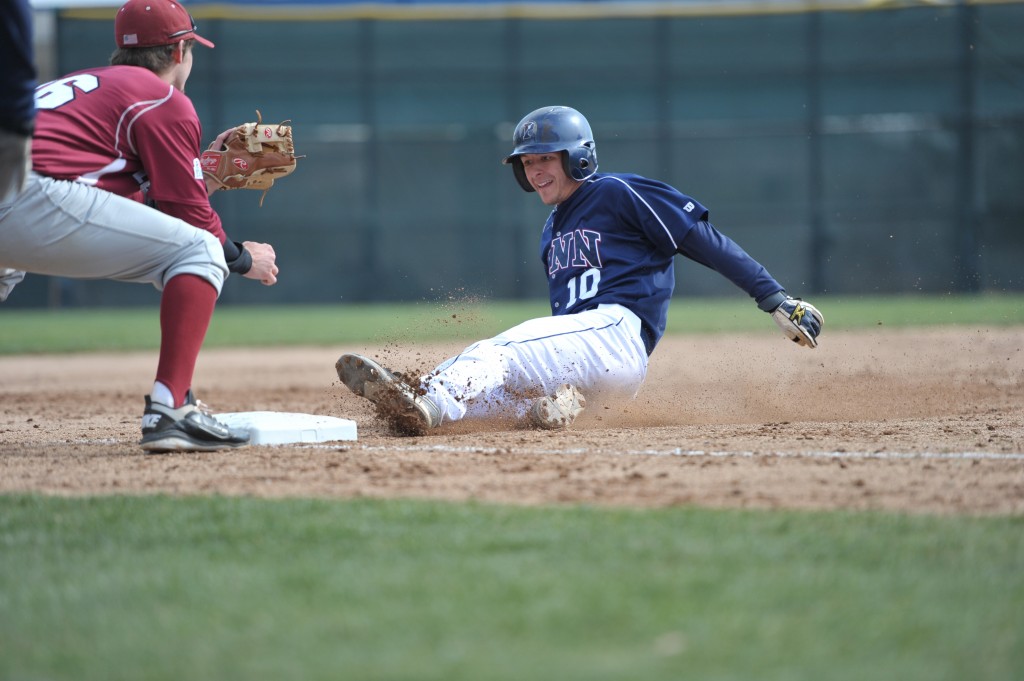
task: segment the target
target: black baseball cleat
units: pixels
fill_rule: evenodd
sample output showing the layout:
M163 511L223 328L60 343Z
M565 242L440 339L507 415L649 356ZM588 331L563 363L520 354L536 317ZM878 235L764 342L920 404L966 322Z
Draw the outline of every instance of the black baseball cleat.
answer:
M140 442L142 449L149 453L161 453L183 451L214 451L242 447L251 443L248 433L233 429L215 419L194 396L190 390L186 395L185 405L175 409L159 403L153 403L149 396L145 397L145 409L142 424L142 438Z
M398 376L369 358L354 354L344 354L336 363L336 369L340 380L355 394L370 400L376 406L377 414L399 433L407 435L419 435L439 425L441 421L441 411L429 397L420 394Z

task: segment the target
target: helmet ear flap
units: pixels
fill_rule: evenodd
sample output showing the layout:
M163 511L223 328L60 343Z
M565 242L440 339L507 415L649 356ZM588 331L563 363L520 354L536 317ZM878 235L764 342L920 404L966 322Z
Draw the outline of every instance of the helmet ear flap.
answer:
M575 180L580 180L585 179L594 173L590 168L590 162L586 156L581 156L562 151L562 165L565 169L565 175Z
M581 145L582 149L571 152L566 150L562 152L563 167L567 176L575 180L580 181L585 179L596 172L596 152L592 150L593 142L587 142Z
M516 179L524 191L529 192L533 192L535 191L527 179L524 167L523 168L522 159L518 156L510 158L510 162L513 168L513 172Z

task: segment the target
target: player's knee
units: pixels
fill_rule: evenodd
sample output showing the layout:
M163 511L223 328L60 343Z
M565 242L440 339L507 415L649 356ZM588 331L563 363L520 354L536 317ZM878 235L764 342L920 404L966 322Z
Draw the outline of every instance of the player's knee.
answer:
M190 239L180 247L174 260L167 269L164 276L164 283L176 276L183 274L191 274L199 277L209 282L217 290L218 296L228 275L228 268L224 257L223 248L218 239L209 232L193 228L194 233Z

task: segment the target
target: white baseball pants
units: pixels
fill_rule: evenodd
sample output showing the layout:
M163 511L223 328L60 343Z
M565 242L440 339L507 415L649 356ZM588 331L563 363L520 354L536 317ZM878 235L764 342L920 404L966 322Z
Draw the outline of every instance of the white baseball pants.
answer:
M85 184L49 178L31 172L22 191L12 198L0 200L0 268L8 273L5 279L13 286L14 272L19 271L81 279L104 279L153 284L159 291L173 276L191 273L210 282L219 293L228 272L221 244L212 234L136 201Z
M648 358L641 336L641 323L634 313L621 305L602 305L595 309L580 313L528 320L490 339L475 343L421 379L427 394L442 411L442 423L475 417L523 417L535 398L552 394L560 384L569 383L579 388L588 399L601 394L635 396L646 375Z

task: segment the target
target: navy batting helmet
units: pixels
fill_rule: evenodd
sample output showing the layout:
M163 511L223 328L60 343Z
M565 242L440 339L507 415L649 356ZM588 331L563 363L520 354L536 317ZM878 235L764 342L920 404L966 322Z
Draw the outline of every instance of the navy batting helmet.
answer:
M520 156L524 154L536 154L556 151L565 152L562 156L566 174L576 180L583 180L597 171L596 145L590 125L584 116L573 108L561 106L549 106L535 110L523 118L516 127L513 137L514 150L502 162L513 166L514 174L521 187L528 192L535 191L527 180Z

